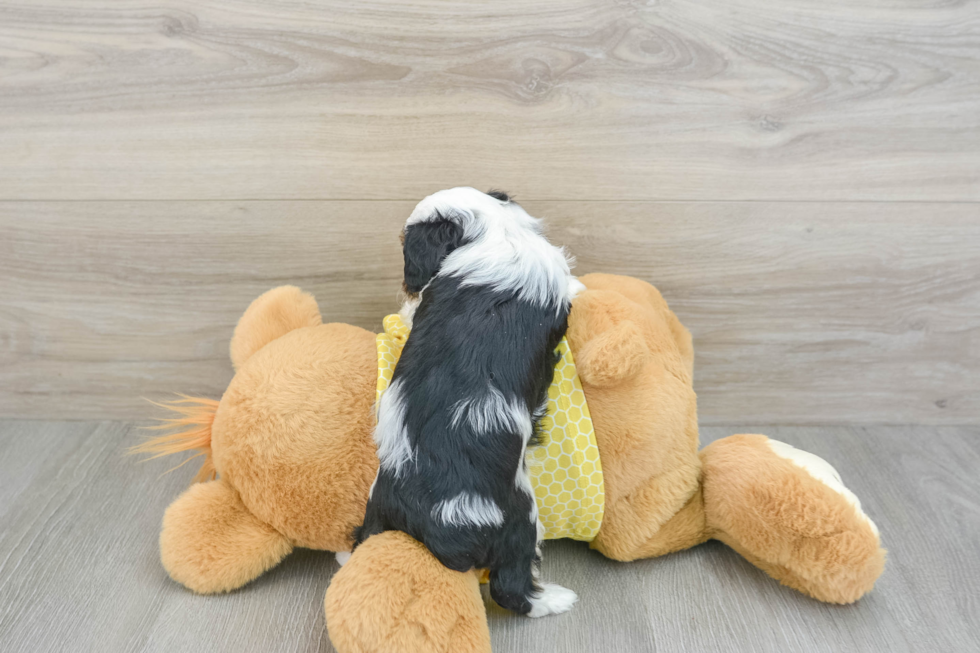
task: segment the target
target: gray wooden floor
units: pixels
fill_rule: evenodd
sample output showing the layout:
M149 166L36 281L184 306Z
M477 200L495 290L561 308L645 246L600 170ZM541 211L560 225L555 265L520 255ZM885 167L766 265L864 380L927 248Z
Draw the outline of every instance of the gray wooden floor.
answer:
M880 527L890 559L876 590L853 607L823 605L776 584L721 544L713 543L660 559L621 564L606 560L580 543L560 542L546 546L544 574L578 591L583 599L570 614L539 620L519 619L490 604L490 626L495 652L692 651L977 651L980 644L976 623L980 607L980 427L704 427L703 443L739 431L760 431L831 460ZM189 466L160 477L174 462L160 460L142 464L121 454L139 435L132 423L0 421L0 651L332 651L325 629L321 600L336 566L331 554L298 550L279 567L239 592L217 597L194 596L168 579L157 559L157 532L162 512L194 474Z

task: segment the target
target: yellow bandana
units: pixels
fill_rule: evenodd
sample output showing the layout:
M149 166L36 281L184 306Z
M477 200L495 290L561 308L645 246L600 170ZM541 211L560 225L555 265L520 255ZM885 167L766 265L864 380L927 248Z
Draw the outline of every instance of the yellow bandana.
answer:
M534 490L545 539L568 538L585 541L593 540L600 529L604 504L604 487L599 453L586 400L567 341L563 338L558 348L561 358L555 368L554 379L549 389L547 413L541 422L541 445L530 449L527 456L529 476ZM410 331L398 314L391 314L384 319L384 332L377 335L378 365L377 400L388 386Z

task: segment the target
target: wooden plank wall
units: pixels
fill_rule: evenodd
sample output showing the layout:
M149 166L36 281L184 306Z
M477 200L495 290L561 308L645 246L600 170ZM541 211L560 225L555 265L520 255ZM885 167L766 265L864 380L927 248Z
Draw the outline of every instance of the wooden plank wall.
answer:
M631 3L610 1L453 3L419 0L357 2L224 0L209 3L55 0L0 2L0 417L139 418L148 412L140 396L158 398L172 391L218 395L231 376L226 347L236 318L252 298L273 285L293 282L316 293L326 318L374 328L394 306L401 264L396 234L415 201L436 189L462 184L506 189L549 223L552 238L577 254L580 270L633 274L657 284L696 338L696 387L704 423L978 423L980 407L980 2L927 5L901 0L814 3L807 0Z

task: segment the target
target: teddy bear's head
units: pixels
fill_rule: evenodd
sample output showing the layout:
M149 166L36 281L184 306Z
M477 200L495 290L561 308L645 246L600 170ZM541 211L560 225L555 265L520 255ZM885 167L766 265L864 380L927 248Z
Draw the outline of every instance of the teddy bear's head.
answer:
M346 324L322 324L315 298L289 285L271 290L254 301L239 321L231 342L231 356L236 372L217 409L212 430L212 451L216 472L238 491L244 504L254 515L289 538L297 546L340 551L350 549L350 534L362 520L369 487L378 465L371 433L373 392L377 371L374 333Z
M350 550L350 535L363 518L368 491L378 465L372 436L372 407L377 370L374 333L344 323L323 324L315 299L297 288L288 285L268 291L251 304L238 323L229 349L236 374L219 402L189 399L175 406L184 409L184 422L195 427L169 437L169 447L144 445L143 451L161 454L194 447L210 451L198 480L217 477L239 495L241 503L256 519L281 533L293 546L338 551Z

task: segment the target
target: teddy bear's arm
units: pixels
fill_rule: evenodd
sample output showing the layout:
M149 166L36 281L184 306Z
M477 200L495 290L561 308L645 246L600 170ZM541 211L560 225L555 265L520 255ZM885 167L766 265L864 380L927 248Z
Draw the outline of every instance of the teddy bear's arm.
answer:
M161 560L171 578L196 592L206 594L230 591L243 586L280 562L292 549L290 542L272 527L262 522L246 509L234 488L220 480L194 484L172 503L165 513L160 538Z
M570 328L581 317L582 326L574 329L573 337L584 346L591 338L596 338L615 325L632 322L618 333L599 339L606 341L606 346L615 343L614 349L626 354L632 351L642 357L648 352L655 357L673 351L679 358L678 370L684 370L690 379L693 375L693 348L691 335L672 311L657 288L642 280L613 274L591 273L579 278L589 291L579 295L573 302L574 319L570 319ZM609 353L597 347L593 359L598 360ZM627 364L623 378L627 378L638 370ZM636 325L640 324L655 327L645 332Z
M599 387L610 387L629 379L639 372L649 359L650 354L635 323L628 319L600 333L583 345L579 351L576 364L580 377L588 384Z
M639 326L630 318L634 309L630 301L622 295L608 290L586 290L575 297L569 322L568 337L574 353L578 374L585 383L598 387L612 387L636 375L651 360L651 353Z

